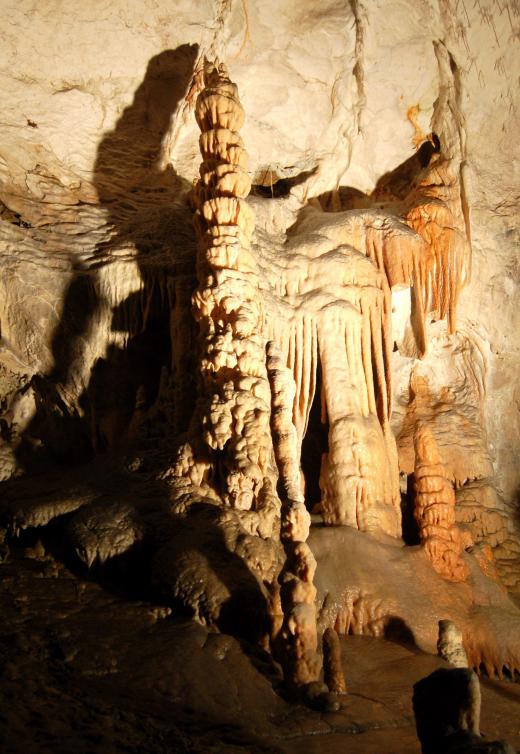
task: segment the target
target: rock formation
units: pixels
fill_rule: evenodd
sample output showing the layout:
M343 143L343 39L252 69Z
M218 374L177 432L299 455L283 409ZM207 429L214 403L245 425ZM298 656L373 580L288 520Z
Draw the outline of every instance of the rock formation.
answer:
M480 734L481 697L479 681L474 671L462 669L439 669L414 685L413 703L417 732L421 745L422 754L484 754L513 754L513 748L503 741L486 741Z
M413 704L417 730L423 754L432 754L450 748L446 738L460 731L465 731L476 736L480 736L480 722L481 700L480 685L477 675L470 669L447 669L441 668L414 685Z
M247 164L247 155L238 132L243 123L244 117L235 85L231 83L223 66L206 64L203 89L196 102L195 111L201 132L200 144L203 160L200 170L201 177L194 189L195 216L198 244L197 271L199 286L193 295L194 312L199 325L201 355L199 397L193 421L192 433L200 431L207 453L217 452L222 473L222 496L226 503L241 510L253 510L264 491L267 479L274 480L270 465L272 458L272 445L270 437L270 392L265 363L265 340L262 336L262 304L257 295L256 264L250 252L250 239L253 228L253 215L245 200L250 188L250 180L244 168ZM179 476L183 477L185 462L181 458ZM207 475L212 470L206 466Z
M439 623L439 636L437 644L438 655L455 667L468 667L468 660L464 649L461 632L453 622L449 620L441 620Z
M272 637L274 650L283 666L285 679L294 687L305 687L318 682L322 664L318 654L316 603L316 589L313 582L316 566L316 562L306 541L310 531L310 516L305 506L300 487L296 434L291 411L294 386L289 370L282 365L276 346L269 342L267 367L272 391L272 429L275 452L283 488L281 515L281 538L284 545L286 560L279 578L280 585L279 594L280 618ZM272 617L275 624L278 617L275 612Z
M390 301L387 279L369 260L340 237L329 238L323 230L323 212L302 223L278 254L265 257L264 265L274 286L266 316L268 336L276 342L284 360L293 374L296 387L293 411L300 453L309 420L309 416L320 374L321 422L328 425L327 451L323 453L320 479L322 512L326 523L351 525L366 531L381 529L396 537L400 530L400 518L395 441L389 429L391 384L389 366L390 340Z
M288 683L295 687L304 687L318 680L321 670L321 660L318 655L318 645L316 611L316 589L313 583L316 567L316 561L308 545L303 542L298 542L286 547L287 561L281 576L281 602L284 618L280 634L280 648L279 655L284 668L284 676Z
M416 429L415 441L416 463L414 472L415 482L415 503L414 514L419 530L420 539L435 570L444 577L452 581L464 581L468 575L468 569L461 556L465 544L463 536L455 524L455 494L452 486L447 479L433 435L426 427L420 426Z
M331 693L341 694L345 694L347 690L342 663L341 647L338 635L334 629L329 627L325 631L323 635L323 654L324 676L325 682Z
M188 4L173 10L162 0L143 13L115 0L105 16L87 6L76 19L56 7L56 30L45 8L6 7L3 122L0 201L0 478L6 482L1 517L7 547L38 526L57 534L78 568L103 569L121 561L139 570L143 592L189 611L195 620L252 638L277 652L289 684L319 692L319 638L327 629L382 637L398 628L407 639L434 653L439 619L459 625L470 665L500 676L520 670L520 612L507 593L520 587L520 541L516 503L520 436L512 407L517 400L518 262L514 239L518 187L509 134L517 131L517 93L508 70L516 70L517 15L512 3L404 3L374 8L358 3L268 3L256 9L245 3ZM402 534L414 514L420 542Z

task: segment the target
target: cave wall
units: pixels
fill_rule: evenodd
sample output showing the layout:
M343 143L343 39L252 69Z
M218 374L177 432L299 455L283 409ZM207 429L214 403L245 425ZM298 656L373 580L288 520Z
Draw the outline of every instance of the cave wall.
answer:
M410 373L427 374L431 391L437 395L447 386L455 397L443 406L468 405L478 427L485 427L477 448L506 501L515 501L520 477L517 456L520 443L517 375L519 359L517 293L519 282L517 253L518 155L516 144L519 10L513 2L358 2L290 3L206 2L92 2L71 12L60 2L4 2L2 73L0 276L0 391L3 409L1 471L4 479L27 466L27 459L77 446L78 455L114 448L131 425L137 407L149 407L156 397L161 369L165 364L173 384L189 379L192 333L178 331L182 357L171 356L167 340L169 305L183 296L194 280L194 237L185 196L199 170L198 134L192 110L203 56L225 59L239 90L246 117L242 135L249 151L257 234L280 240L307 201L342 188L369 196L382 177L409 159L429 134L436 133L446 151L459 154L462 197L472 244L472 279L461 294L456 341L448 337L441 322L433 325L430 351L424 363L399 343L394 356L394 433L406 435L406 414L410 399ZM144 353L151 370L137 374ZM409 474L414 462L403 460Z

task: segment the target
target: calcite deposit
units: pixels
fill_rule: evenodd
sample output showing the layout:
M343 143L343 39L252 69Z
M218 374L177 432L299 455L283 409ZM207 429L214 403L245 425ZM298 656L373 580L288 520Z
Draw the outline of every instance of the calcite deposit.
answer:
M324 631L323 638L323 649L324 679L330 691L337 694L345 694L347 689L342 662L342 658L341 647L338 635L334 629L329 627Z
M462 633L452 621L448 620L441 620L439 623L439 636L437 644L438 655L455 667L468 667L468 661L463 644Z
M520 585L518 366L517 156L519 11L513 2L412 2L235 3L95 2L70 15L54 0L36 6L6 1L4 11L0 169L0 475L4 488L1 517L7 543L40 529L58 540L62 556L99 579L112 565L122 583L136 578L140 592L188 613L194 620L260 643L283 668L286 685L311 697L328 695L322 679L321 638L325 637L326 679L331 691L342 692L335 632L399 637L435 653L439 620L457 624L469 666L500 677L520 671L520 613L515 601Z
M467 567L460 556L465 544L461 533L455 524L455 495L453 487L447 479L434 438L427 428L420 425L416 428L415 443L415 504L414 515L418 526L420 539L435 570L447 579L454 581L464 581L468 575Z

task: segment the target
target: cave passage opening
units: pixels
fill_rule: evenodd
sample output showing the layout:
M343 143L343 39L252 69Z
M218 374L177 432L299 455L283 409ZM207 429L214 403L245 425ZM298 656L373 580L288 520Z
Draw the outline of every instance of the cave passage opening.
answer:
M300 464L305 482L305 501L307 509L311 512L321 503L321 490L319 482L323 456L329 452L328 438L329 434L329 425L327 414L322 407L323 400L322 395L322 375L321 364L318 363L316 374L316 387L310 410L307 428L302 443Z
M414 474L408 474L402 479L401 496L402 530L402 538L405 544L409 546L420 545L420 539L419 528L414 515L415 498L414 479Z

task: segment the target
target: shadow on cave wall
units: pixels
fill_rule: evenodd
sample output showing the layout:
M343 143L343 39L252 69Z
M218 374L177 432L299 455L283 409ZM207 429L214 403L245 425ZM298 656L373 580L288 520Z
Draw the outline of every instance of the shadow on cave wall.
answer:
M217 618L220 627L240 636L254 636L266 628L266 601L258 582L242 558L227 546L216 506L195 506L186 520L173 518L166 483L138 474L127 474L113 459L125 446L124 440L137 404L144 413L156 400L162 369L171 365L171 307L165 283L177 275L195 277L195 240L187 194L192 186L169 166L161 168L163 141L170 128L172 116L185 96L193 76L198 47L186 44L151 58L145 76L113 130L105 134L98 148L94 171L94 182L111 237L98 244L89 268L72 259L72 277L64 295L61 318L53 334L51 346L54 363L53 370L32 380L38 408L19 446L18 460L27 473L26 479L9 482L8 497L30 508L31 501L52 503L55 498L84 494L90 499L82 507L57 516L48 526L25 530L21 542L41 537L46 548L80 577L91 578L122 597L145 599L151 596L180 608L170 592L177 561L189 556L207 564L208 573L230 593ZM112 332L128 334L125 347L110 344L104 357L94 363L87 386L82 392L75 383L94 331L105 318L109 304L102 290L111 273L104 277L104 266L110 263L114 251L127 247L135 249L142 289L129 295L109 311ZM80 521L93 540L99 537L101 546L111 521L99 527L90 512L109 507L114 503L129 506L143 522L145 538L103 565L87 568L71 542L69 526ZM182 369L194 379L196 354L192 348ZM162 570L157 558L162 551L167 553L162 579L152 577ZM72 464L95 457L97 463L76 468ZM33 480L30 473L46 471L43 484L40 476ZM79 391L79 411L70 410ZM61 464L58 468L49 468L49 461Z
M62 314L52 339L53 370L49 374L35 376L32 384L36 399L36 411L18 447L17 461L26 472L40 471L54 461L65 463L78 462L98 453L117 451L128 427L138 398L141 408L147 409L156 398L162 366L169 366L171 348L168 298L165 285L179 250L194 249L191 258L194 267L195 246L190 213L185 197L190 185L169 166L164 170L160 165L162 144L176 109L183 100L193 75L199 46L186 44L172 50L163 51L150 60L143 80L112 131L106 133L99 145L94 170L94 182L111 237L95 248L94 264L84 269L79 261L73 259L71 280L64 295ZM71 407L66 397L77 394L73 380L86 354L88 337L107 304L102 291L100 267L109 264L114 249L135 248L143 290L128 297L112 311L112 330L127 334L126 347L110 345L106 355L94 363L88 386L80 397L81 413Z
M317 198L324 211L333 211L353 209L386 209L388 203L392 204L404 201L414 187L423 170L428 167L434 155L441 152L440 140L436 134L432 133L430 139L425 140L414 154L395 168L381 176L371 194L365 194L357 189L351 187L341 186L336 191L332 191L321 194Z

